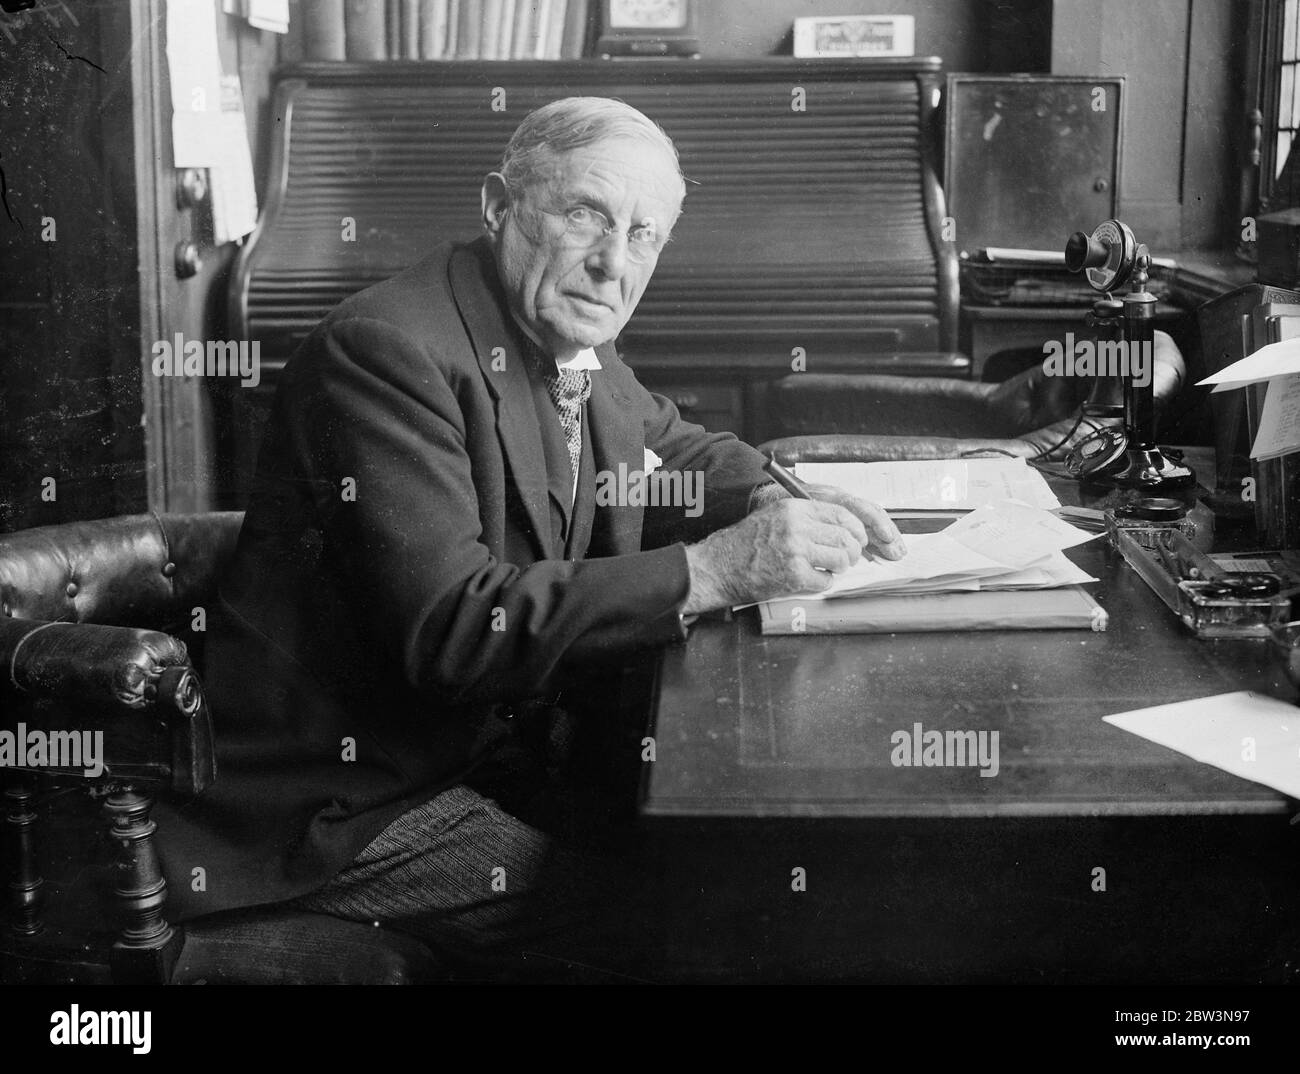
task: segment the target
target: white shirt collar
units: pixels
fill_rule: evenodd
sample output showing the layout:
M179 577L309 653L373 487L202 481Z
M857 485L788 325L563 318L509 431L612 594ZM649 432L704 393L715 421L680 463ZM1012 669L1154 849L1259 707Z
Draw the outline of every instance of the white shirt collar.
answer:
M585 348L568 361L556 363L558 370L597 370L602 368L598 358L594 350L590 348Z
M598 370L602 367L593 348L584 348L571 358L564 362L555 362L558 370ZM544 353L548 353L545 347L534 333L512 309L511 314L519 327L537 346Z

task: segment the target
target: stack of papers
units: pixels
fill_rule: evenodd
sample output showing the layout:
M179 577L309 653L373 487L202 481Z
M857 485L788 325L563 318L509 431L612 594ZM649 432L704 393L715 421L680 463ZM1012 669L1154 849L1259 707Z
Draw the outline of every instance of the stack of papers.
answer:
M901 560L892 561L865 556L847 570L836 575L829 589L801 596L808 601L872 595L890 595L1018 589L1049 589L1096 580L1069 561L1061 552L1098 536L1077 528L1040 508L1018 500L1004 500L977 508L939 533L907 535L908 554Z
M868 463L800 463L794 468L798 477L808 483L835 485L888 510L945 511L969 510L1012 498L1048 511L1062 506L1039 471L1028 466L1024 459L1003 457L988 459L916 461Z

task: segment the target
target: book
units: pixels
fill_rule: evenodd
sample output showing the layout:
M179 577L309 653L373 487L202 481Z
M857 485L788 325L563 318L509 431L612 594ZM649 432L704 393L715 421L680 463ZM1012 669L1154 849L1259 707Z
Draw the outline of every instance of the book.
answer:
M503 11L503 0L481 0L480 57L488 60L506 58L499 52Z
M279 63L285 64L297 62L305 59L305 18L302 0L290 0L289 8L290 14L287 33L279 40L278 54L277 58Z
M538 12L536 22L531 28L525 59L544 59L544 48L546 43L552 12L554 5L554 0L539 0L537 8Z
M344 0L306 0L298 5L303 23L303 59L308 60L329 60L340 61L346 59L346 41Z
M515 23L513 29L512 43L510 55L511 59L521 59L528 58L527 48L529 38L537 17L539 0L518 0L516 7Z
M481 44L481 0L460 0L459 9L456 59L479 59Z
M510 59L512 55L514 28L517 10L517 0L503 0L501 23L498 42L498 56L502 59Z
M543 52L542 58L553 60L560 59L565 24L566 10L566 0L551 0L551 10Z
M418 57L426 60L440 58L442 42L439 37L446 32L439 28L438 0L419 0L418 17L419 21L418 40ZM445 0L442 0L443 24L445 28Z
M455 59L459 58L460 13L462 0L448 0L448 10L443 58L448 59Z
M350 61L384 60L386 54L385 4L374 0L344 0L344 19L346 58Z
M568 0L566 11L560 57L566 59L575 59L585 56L589 13L588 0Z
M1093 597L1077 585L1061 588L1024 591L984 591L850 597L831 600L783 599L760 604L760 633L767 635L862 633L896 633L968 630L1071 629L1106 630L1107 614Z
M401 59L420 59L420 0L401 0Z
M385 14L385 59L401 59L402 39L401 12L402 0L385 0L384 6Z

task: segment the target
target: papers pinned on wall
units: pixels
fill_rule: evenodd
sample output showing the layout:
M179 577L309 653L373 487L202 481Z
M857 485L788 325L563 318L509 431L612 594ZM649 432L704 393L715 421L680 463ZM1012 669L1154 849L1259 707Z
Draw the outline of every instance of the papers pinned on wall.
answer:
M167 0L166 47L173 110L172 121L174 163L176 168L208 168L212 204L214 239L218 244L238 240L255 228L258 212L254 177L239 75L222 75L217 36L217 6L210 0Z
M952 511L969 510L1007 499L1019 500L1045 510L1051 510L1062 506L1039 471L1028 466L1024 459L1003 457L989 459L906 461L867 463L800 463L795 467L796 475L806 482L837 486L889 510L923 510Z
M210 168L210 185L213 201L214 238L217 243L239 240L255 228L258 214L256 188L243 106L242 89L238 75L223 75L219 132L220 162Z
M207 168L220 163L221 143L221 71L217 40L216 7L210 0L166 0L166 49L173 111L172 122L174 162L176 168Z
M222 0L222 9L226 14L245 18L253 27L283 34L287 33L290 20L290 11L289 0Z
M245 15L249 23L254 27L282 34L287 33L290 19L289 0L244 0Z

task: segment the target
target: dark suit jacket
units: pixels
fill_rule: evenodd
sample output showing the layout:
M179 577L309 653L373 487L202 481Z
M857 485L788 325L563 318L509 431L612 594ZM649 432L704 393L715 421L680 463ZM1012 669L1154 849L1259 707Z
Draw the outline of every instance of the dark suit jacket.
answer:
M569 506L566 485L547 472L548 430L539 420L519 332L508 313L488 246L483 241L440 249L414 267L343 302L310 336L284 369L234 563L209 624L206 677L219 743L217 783L187 806L160 804L160 841L174 918L294 897L324 884L397 815L461 779L502 733L498 713L521 700L554 694L575 671L683 637L678 612L690 585L683 541L741 518L753 488L764 480L760 455L728 434L713 434L682 420L670 402L643 389L609 344L600 348L588 410L588 464L598 470L642 469L648 446L669 470L704 471L703 516L690 520L680 508ZM587 555L566 560L565 545Z

